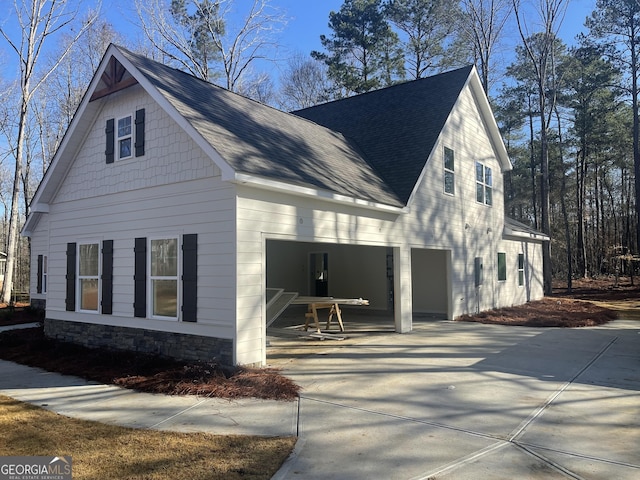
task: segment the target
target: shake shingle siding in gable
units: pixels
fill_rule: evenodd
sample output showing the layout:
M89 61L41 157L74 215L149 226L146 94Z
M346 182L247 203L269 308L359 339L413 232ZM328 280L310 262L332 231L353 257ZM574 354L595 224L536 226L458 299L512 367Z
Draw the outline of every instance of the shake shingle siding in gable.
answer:
M243 97L179 71L123 50L123 54L138 68L153 85L218 153L236 173L255 175L304 187L316 188L346 196L393 206L403 206L375 171L363 158L358 148L341 134L291 114L280 111Z
M295 114L343 134L358 145L366 159L381 176L403 203L407 202L444 125L468 79L472 67L465 67L451 72L324 104L293 112Z

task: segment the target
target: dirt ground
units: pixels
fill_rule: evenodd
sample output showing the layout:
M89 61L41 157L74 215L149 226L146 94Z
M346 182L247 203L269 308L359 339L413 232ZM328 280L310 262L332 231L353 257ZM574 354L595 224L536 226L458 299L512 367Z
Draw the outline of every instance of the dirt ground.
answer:
M90 349L45 339L42 327L0 332L0 358L53 371L148 392L171 394L194 394L227 398L249 397L284 400L296 399L300 388L274 368L260 368L226 367L211 363L185 363L137 353L108 351L101 349ZM614 278L575 280L571 293L561 284L555 285L553 295L521 306L490 311L471 316L462 316L455 320L523 326L548 327L578 327L599 325L614 320L622 311L626 317L640 319L640 277L633 284L629 278L621 279L616 283ZM42 321L42 316L21 304L13 308L0 306L0 325Z

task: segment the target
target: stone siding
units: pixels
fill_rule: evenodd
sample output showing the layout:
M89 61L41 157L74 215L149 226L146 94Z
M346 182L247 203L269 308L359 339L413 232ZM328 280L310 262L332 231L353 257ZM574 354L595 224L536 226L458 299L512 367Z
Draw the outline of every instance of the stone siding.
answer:
M180 360L193 361L216 362L223 365L233 365L232 341L227 339L149 330L134 328L66 321L46 318L44 325L45 336L55 339L91 347L100 347L118 350L142 352Z

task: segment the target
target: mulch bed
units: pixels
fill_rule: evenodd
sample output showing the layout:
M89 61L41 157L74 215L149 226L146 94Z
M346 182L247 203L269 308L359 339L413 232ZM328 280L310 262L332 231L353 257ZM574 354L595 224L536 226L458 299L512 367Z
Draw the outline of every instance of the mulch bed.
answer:
M92 349L72 344L52 340L45 337L42 327L8 331L0 334L0 358L31 366L91 380L146 392L179 395L187 394L231 399L245 397L290 401L297 398L300 388L291 380L281 374L277 368L263 368L227 367L211 363L180 362L161 357L132 352Z
M455 319L458 321L533 327L565 327L570 328L601 325L616 319L618 315L615 311L584 301L555 297L548 297L538 301L533 301L521 306L502 308L479 313L474 315L464 315Z
M44 317L43 313L32 310L27 304L18 304L11 306L0 302L0 326L4 326L37 322L41 322Z

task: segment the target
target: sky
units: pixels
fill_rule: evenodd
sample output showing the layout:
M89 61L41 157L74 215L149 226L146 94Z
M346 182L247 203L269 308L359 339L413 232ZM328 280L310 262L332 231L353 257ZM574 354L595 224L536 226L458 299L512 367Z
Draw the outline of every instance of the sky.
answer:
M328 26L329 15L330 11L338 11L344 0L271 0L270 4L286 16L288 21L281 34L279 39L282 46L280 57L285 58L296 51L307 55L314 50L322 50L320 35L329 35L331 32ZM565 18L560 31L560 37L568 44L573 43L575 36L585 29L583 25L586 17L594 10L596 0L570 0ZM132 0L103 0L103 11L112 13L107 16L117 29L121 31L130 31L132 28L125 19L131 17L131 10ZM504 30L506 44L515 45L520 44L520 38L514 22ZM536 15L530 15L525 18L532 33L536 30ZM241 4L248 4L251 0L234 0ZM284 62L273 68L278 76L278 67L284 66ZM504 54L508 56L514 50L511 48ZM0 0L1 5L6 0Z
M286 58L297 52L307 56L312 50L322 50L320 35L330 35L331 31L328 26L329 12L340 10L343 0L270 0L270 4L281 12L288 20L279 37L280 48L278 55L281 61L266 67L262 64L259 68L269 70L273 80L277 82L278 77L286 66ZM133 25L137 20L132 0L101 0L102 5L101 11L117 30L135 42L137 36L140 41L143 34ZM576 35L584 29L584 20L594 9L596 0L570 0L566 15L560 31L560 36L566 44L572 44ZM0 37L0 75L6 81L11 81L16 73L15 55L9 49L6 43ZM504 30L506 48L498 53L506 64L510 63L508 58L513 55L513 47L521 42L514 21ZM17 24L10 14L13 7L13 0L0 0L0 23L7 29ZM529 15L526 20L531 32L536 31L536 15ZM83 1L84 5L100 2L100 0L68 0L72 2ZM234 0L239 6L248 5L253 0ZM537 0L523 0L527 2L534 2Z

